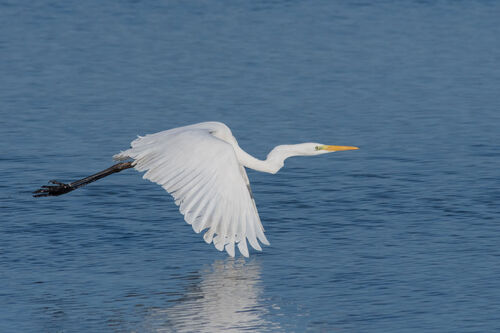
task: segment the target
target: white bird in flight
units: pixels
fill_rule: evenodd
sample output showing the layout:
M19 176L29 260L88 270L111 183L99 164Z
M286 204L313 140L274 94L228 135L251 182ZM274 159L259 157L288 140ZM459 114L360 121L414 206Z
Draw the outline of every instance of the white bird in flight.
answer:
M197 234L206 229L203 238L208 244L213 243L219 251L226 250L229 255L235 257L235 243L244 257L249 257L247 240L254 249L261 251L260 242L269 246L256 206L251 190L245 167L260 171L274 174L284 166L284 160L293 156L306 156L319 155L331 152L359 149L357 147L328 145L316 143L306 143L276 146L268 155L265 161L257 159L247 153L240 148L230 129L225 124L218 122L204 122L139 137L131 143L131 148L113 156L114 160L122 161L131 159L132 161L118 163L103 171L69 184L62 183L54 180L50 182L56 185L44 186L33 193L35 197L61 195L106 176L132 167L141 172L146 171L143 177L162 186L174 199L186 221Z

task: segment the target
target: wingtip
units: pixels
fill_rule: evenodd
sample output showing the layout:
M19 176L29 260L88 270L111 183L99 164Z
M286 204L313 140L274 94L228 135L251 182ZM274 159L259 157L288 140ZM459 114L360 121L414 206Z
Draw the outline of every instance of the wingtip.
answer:
M262 238L259 237L259 239L261 242L263 244L267 246L270 246L270 243L265 236Z
M249 258L249 253L248 248L246 243L246 239L242 239L238 244L238 248L240 252L244 257Z
M203 238L206 243L209 244L212 242L214 233L213 234L213 230L212 232L210 228L204 235Z
M226 244L225 248L227 253L232 257L234 258L235 254L235 251L234 242L229 242L231 243Z

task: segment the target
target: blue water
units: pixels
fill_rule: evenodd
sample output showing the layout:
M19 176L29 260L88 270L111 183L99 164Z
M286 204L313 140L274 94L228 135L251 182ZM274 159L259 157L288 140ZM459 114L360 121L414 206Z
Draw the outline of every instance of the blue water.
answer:
M382 332L500 332L500 23L499 1L156 1L90 1L1 1L0 6L0 250L0 332ZM52 179L70 182L111 166L111 158L137 136L207 120L225 121L246 151L262 159L277 144L313 141L329 144L360 146L360 150L315 157L293 157L277 175L248 171L257 205L271 245L247 258L232 258L208 245L184 222L172 200L160 187L143 179L130 169L60 197L33 199L30 192Z

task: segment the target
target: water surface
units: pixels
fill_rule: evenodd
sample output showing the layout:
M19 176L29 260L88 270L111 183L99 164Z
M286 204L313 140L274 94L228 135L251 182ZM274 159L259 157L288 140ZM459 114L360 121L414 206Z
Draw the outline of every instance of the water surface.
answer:
M0 133L0 162L3 180L0 184L0 332L216 332L220 331L319 332L491 332L500 330L500 249L499 166L500 84L499 3L492 1L386 1L382 2L216 1L183 2L179 1L55 2L3 1L0 5ZM127 147L136 136L206 120L222 121L231 127L242 148L262 159L277 144L309 141L362 147L357 151L288 159L285 168L275 175L249 171L254 196L271 245L245 259L218 252L184 223L171 198L158 186L143 179L131 169L59 198L32 199L30 192L51 179L70 181L109 167L112 155Z

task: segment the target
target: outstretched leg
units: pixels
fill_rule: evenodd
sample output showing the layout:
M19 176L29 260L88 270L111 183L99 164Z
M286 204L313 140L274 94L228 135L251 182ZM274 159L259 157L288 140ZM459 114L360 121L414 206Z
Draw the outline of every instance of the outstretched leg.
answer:
M87 177L68 184L63 183L53 180L49 182L57 185L44 185L39 189L33 192L33 197L56 196L61 195L67 193L85 185L100 179L114 173L133 167L132 162L124 162L113 165L109 168L97 173Z

